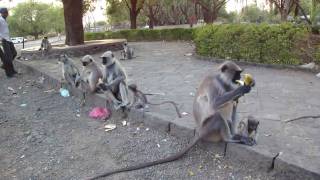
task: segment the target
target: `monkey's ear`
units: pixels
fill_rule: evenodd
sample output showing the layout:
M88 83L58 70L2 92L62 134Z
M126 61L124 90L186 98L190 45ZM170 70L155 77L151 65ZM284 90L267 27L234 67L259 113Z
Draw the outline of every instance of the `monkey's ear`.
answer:
M225 64L223 64L220 68L221 72L225 72L228 68L229 67Z

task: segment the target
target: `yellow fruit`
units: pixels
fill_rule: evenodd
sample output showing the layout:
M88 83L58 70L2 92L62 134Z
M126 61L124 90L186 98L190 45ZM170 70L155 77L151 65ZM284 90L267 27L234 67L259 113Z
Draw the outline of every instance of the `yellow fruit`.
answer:
M244 84L247 85L247 86L252 84L253 80L253 79L252 75L248 74L244 74Z

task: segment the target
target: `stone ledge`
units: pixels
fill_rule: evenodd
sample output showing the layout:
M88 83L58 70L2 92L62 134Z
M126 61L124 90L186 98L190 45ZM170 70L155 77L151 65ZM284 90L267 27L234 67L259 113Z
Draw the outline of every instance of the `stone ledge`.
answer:
M27 59L38 60L45 58L46 59L54 59L58 58L60 54L64 53L70 56L71 57L78 57L83 56L87 54L93 54L103 52L107 50L111 50L114 51L122 49L122 44L127 40L123 39L108 39L104 40L86 41L85 40L85 44L81 45L73 46L67 46L63 44L55 44L53 45L51 50L44 56L41 51L38 50L40 46L23 49L21 51L21 56L23 59Z
M155 112L146 112L144 116L142 113L137 110L131 110L129 114L130 119L136 122L142 122L148 126L152 127L161 131L168 132L168 133L177 137L187 137L191 139L194 135L195 129L182 125L167 121L166 115L160 115ZM266 151L259 151L251 147L241 145L237 144L229 144L228 149L227 158L233 159L239 161L246 161L250 163L255 166L259 167L267 171L271 163L272 157L276 154L271 154ZM270 174L271 177L273 174L281 174L282 179L320 179L320 172L311 171L306 168L285 161L281 156L276 159L275 168ZM48 73L43 72L40 68L35 68L25 62L16 60L15 63L18 67L26 69L30 73L39 76L44 76L45 78L44 85L52 88L57 87L60 83L59 78L52 75ZM86 104L92 106L104 106L105 102L105 98L99 94L93 94L87 97ZM217 143L215 144L202 142L202 145L209 150L219 148L223 152L223 143ZM79 97L81 94L79 89L69 89L73 95ZM120 116L120 113L116 112L115 111L114 116Z

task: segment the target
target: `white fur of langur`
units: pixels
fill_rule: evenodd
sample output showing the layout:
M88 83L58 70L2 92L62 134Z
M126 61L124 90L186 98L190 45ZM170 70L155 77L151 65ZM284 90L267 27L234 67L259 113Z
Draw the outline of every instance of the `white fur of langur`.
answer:
M121 107L126 107L130 104L128 96L127 76L124 69L111 51L106 51L101 57L102 61L103 71L103 83L100 87L106 92L108 97L110 98L114 105L115 109L119 109Z
M62 71L63 81L66 82L71 85L75 87L79 87L81 80L80 72L78 68L74 65L73 60L66 55L67 54L63 54L59 56L58 62L62 64Z
M83 81L87 86L85 91L88 91L92 93L97 91L98 88L97 87L99 80L100 79L102 79L102 73L100 69L96 63L93 57L89 55L85 55L81 60L83 68L82 72L81 77Z
M195 145L198 141L203 139L215 142L221 141L235 143L239 143L249 145L254 145L254 142L251 138L238 135L236 139L232 126L235 124L236 104L238 98L249 92L254 84L246 85L241 86L237 85L237 80L240 80L242 69L233 62L228 61L223 63L219 69L221 71L217 74L211 74L205 77L201 83L194 100L193 109L194 118L198 126L197 129L197 134L191 143L177 153L165 158L153 161L154 162L143 162L137 165L135 165L110 171L90 179L96 179L118 173L135 170L148 167L173 161L179 159Z
M134 54L133 48L132 48L125 42L123 45L123 51L121 53L122 55L124 60L127 59L132 59Z

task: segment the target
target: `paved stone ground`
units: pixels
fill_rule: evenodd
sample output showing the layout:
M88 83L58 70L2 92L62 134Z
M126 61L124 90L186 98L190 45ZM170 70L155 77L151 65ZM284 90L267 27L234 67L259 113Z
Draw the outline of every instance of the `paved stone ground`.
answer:
M260 119L260 133L258 145L249 149L268 156L273 155L280 151L284 154L279 158L290 164L295 164L310 171L320 173L320 150L319 129L320 123L319 119L306 119L290 123L283 123L285 119L303 115L310 115L319 114L320 102L320 80L316 78L314 74L290 70L277 70L273 69L249 66L244 67L246 72L253 74L257 84L251 93L242 98L239 109L240 118L243 118L250 114L254 115ZM158 113L163 115L167 120L186 128L195 128L192 116L192 105L193 97L191 94L195 92L200 82L207 73L213 71L217 71L218 64L207 61L200 61L193 57L183 56L187 53L193 52L194 47L191 44L182 42L146 42L142 43L130 43L134 48L138 57L130 61L122 61L131 82L137 83L140 88L146 92L161 92L166 94L166 96L157 96L149 99L155 102L167 99L171 99L179 103L181 110L189 114L180 119L176 117L174 110L167 106L163 106L149 109L153 113ZM61 71L55 61L44 61L28 62L27 64L39 69L47 68L48 74L57 75L57 71Z

